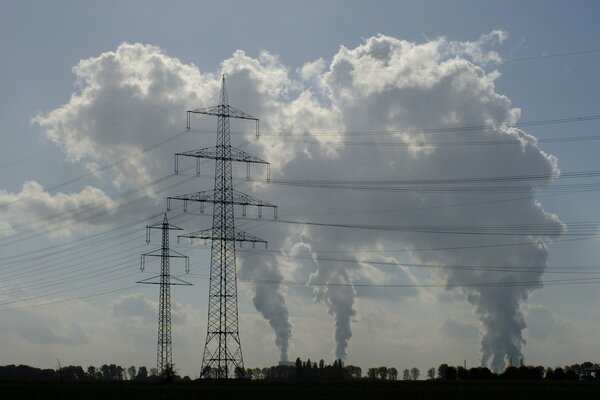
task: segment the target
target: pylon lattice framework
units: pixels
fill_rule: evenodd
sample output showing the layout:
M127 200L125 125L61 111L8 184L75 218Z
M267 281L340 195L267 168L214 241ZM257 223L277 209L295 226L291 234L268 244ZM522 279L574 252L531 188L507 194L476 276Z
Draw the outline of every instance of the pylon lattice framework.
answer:
M157 354L157 368L161 378L170 379L174 372L173 368L172 353L171 307L171 293L170 286L177 285L184 285L188 286L192 284L170 275L170 258L183 258L185 261L185 272L189 273L189 261L188 257L180 253L169 248L169 230L182 230L182 228L169 224L166 213L162 223L156 224L151 226L147 226L146 235L146 242L149 243L152 229L160 229L162 232L162 243L161 248L145 253L141 255L141 271L145 271L145 265L146 257L161 257L161 274L138 282L144 284L160 284L158 329Z
M211 115L217 117L217 146L175 154L175 172L178 172L178 157L195 157L199 166L198 159L215 159L214 190L169 197L167 207L169 209L171 200L184 201L184 212L188 201L200 202L202 207L206 203L213 203L213 215L212 228L178 236L191 239L198 238L212 241L211 254L207 332L200 377L224 379L245 374L238 325L237 277L235 242L267 243L266 241L235 228L234 205L242 205L244 214L247 205L258 206L260 215L262 207L272 207L276 217L276 206L233 189L232 168L232 161L246 162L248 166L252 163L264 164L268 167L269 163L231 146L230 118L256 121L256 133L258 137L258 119L229 105L225 79L223 75L219 105L195 110L187 111L187 128L189 132L191 114Z

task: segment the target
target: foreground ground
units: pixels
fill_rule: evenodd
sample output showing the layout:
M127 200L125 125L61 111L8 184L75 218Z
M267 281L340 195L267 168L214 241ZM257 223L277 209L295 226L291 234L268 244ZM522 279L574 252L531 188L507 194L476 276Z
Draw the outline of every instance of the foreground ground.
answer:
M395 382L387 382L362 380L339 382L275 382L263 381L241 382L232 381L224 382L194 382L166 385L147 383L123 382L114 383L106 382L80 383L16 383L0 382L0 399L12 400L63 399L83 400L110 399L141 399L145 400L164 399L174 400L181 399L240 399L244 400L265 399L291 400L334 399L439 399L443 400L458 399L475 399L482 400L503 399L559 399L563 400L586 399L600 399L600 382L560 381L495 381L487 382L475 381L443 382L439 381Z

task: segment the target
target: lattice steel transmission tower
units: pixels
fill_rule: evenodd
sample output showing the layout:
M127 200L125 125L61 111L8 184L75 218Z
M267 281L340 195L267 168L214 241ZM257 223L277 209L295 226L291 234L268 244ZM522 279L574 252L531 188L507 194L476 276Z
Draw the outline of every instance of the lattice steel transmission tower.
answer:
M144 284L160 284L158 329L157 358L157 366L161 379L169 379L173 377L172 344L171 315L171 291L170 286L177 285L184 285L188 286L192 284L170 275L170 258L183 258L185 262L185 272L189 273L189 258L186 256L169 248L169 230L182 230L182 228L169 224L166 213L162 223L156 224L151 226L147 226L146 233L146 242L150 244L151 229L160 229L162 232L162 243L161 248L141 255L141 271L145 271L145 265L146 257L161 257L161 274L138 282Z
M226 379L244 373L242 352L238 326L237 276L235 243L250 242L254 245L258 242L266 244L266 241L235 228L234 205L242 205L244 214L248 205L257 206L261 217L262 207L272 207L276 218L276 206L233 189L232 168L232 161L246 162L248 176L251 163L265 164L269 175L269 163L239 149L231 146L230 125L230 118L256 121L256 135L258 136L258 119L229 105L225 79L223 75L219 105L195 110L187 111L187 127L189 132L191 114L211 115L217 117L217 146L175 154L175 172L178 172L178 157L195 157L199 168L199 159L214 159L215 165L214 190L169 197L167 206L169 210L171 200L182 200L186 211L188 201L200 202L202 211L205 203L213 203L213 213L212 228L179 236L192 239L197 238L212 241L211 252L207 333L200 377Z

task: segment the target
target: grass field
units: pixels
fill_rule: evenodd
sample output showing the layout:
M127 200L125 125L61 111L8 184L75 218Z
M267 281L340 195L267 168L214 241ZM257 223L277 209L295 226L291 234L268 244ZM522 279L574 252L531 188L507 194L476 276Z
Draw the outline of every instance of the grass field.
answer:
M484 400L501 399L538 399L549 400L600 399L600 384L596 382L561 381L557 382L539 381L428 381L406 382L402 381L388 382L360 380L360 381L326 382L284 382L262 381L241 382L237 381L219 382L202 381L164 385L160 384L127 382L53 383L12 383L4 382L0 383L0 399L21 400L54 399L92 400L101 399L145 400L164 399L174 400L183 399L238 399L242 400L257 399L305 400L318 399L437 399L441 400L458 399L480 399Z

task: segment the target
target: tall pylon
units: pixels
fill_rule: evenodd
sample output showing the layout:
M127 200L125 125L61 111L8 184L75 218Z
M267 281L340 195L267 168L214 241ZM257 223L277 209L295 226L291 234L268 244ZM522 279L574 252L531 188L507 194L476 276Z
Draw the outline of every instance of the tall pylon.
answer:
M214 189L195 193L169 197L166 204L169 210L171 200L179 200L184 202L184 212L188 201L200 202L203 211L204 203L213 203L212 228L179 236L185 238L211 240L211 257L207 333L200 377L222 379L244 376L244 368L238 323L237 275L235 243L247 242L268 244L264 240L235 228L234 205L242 205L244 214L248 205L257 206L261 215L262 207L272 207L276 218L276 206L233 189L232 168L232 161L246 162L248 174L250 163L266 164L269 179L269 163L237 148L231 146L230 119L233 118L256 121L256 133L258 137L258 119L229 105L225 79L223 74L219 105L215 106L187 111L187 128L189 132L191 114L211 115L217 117L217 146L175 154L175 172L178 172L178 157L195 157L199 166L199 159L214 159L215 163Z
M143 284L160 284L157 352L157 368L160 375L161 379L169 380L173 377L174 371L174 365L172 359L172 341L171 318L171 293L170 286L177 285L183 285L190 286L192 284L170 275L170 258L183 258L185 262L185 272L189 273L189 258L182 254L169 248L169 230L182 230L182 228L169 224L166 213L162 223L157 224L146 227L146 244L150 243L152 229L160 229L162 232L162 243L161 248L141 255L141 271L145 271L145 265L146 257L161 257L161 270L160 275L156 276L137 282Z

